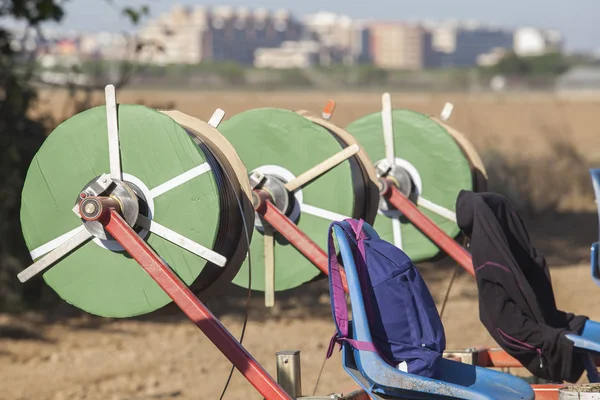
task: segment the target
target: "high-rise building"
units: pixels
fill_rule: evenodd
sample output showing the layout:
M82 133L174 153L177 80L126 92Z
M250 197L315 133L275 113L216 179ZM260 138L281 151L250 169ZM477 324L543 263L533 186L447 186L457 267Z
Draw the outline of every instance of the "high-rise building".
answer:
M483 56L498 52L502 50L510 50L513 46L513 33L507 30L479 25L477 22L470 22L462 23L454 21L449 21L434 26L430 26L428 30L431 32L431 45L432 53L427 62L427 66L436 67L460 67L477 65L479 59Z
M298 40L302 34L302 25L292 17L288 11L280 10L273 12L261 9L253 11L245 8L219 7L210 8L198 7L192 9L176 6L169 13L161 15L143 28L138 35L143 40L162 45L164 52L160 54L153 54L153 61L161 63L182 63L193 64L214 61L232 61L251 66L254 60L254 53L257 48L266 48L277 47L285 41Z
M306 16L303 20L306 32L312 39L316 40L324 47L325 47L332 58L331 63L342 63L350 65L363 62L368 62L370 58L369 53L369 32L367 28L363 23L356 21L345 15L340 15L328 12L320 12L318 13Z
M417 70L423 68L429 43L426 31L420 26L416 24L389 22L381 22L369 24L371 57L373 64L379 67L387 69L400 69Z

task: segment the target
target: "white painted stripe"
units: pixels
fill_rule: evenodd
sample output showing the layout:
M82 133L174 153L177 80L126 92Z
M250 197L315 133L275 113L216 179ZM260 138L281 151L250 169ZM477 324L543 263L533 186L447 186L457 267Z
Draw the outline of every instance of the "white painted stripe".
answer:
M391 167L394 165L395 157L393 124L392 119L392 108L391 97L389 93L384 93L382 96L382 122L384 138L386 158L388 162L388 166Z
M220 124L225 115L225 111L219 108L215 110L215 111L208 122L208 126L209 125L214 128L217 128Z
M339 214L316 207L305 204L301 204L300 208L302 212L319 217L333 221L341 221L350 218Z
M105 94L106 112L108 136L109 163L110 167L110 177L113 179L122 180L122 175L120 159L120 149L119 140L117 108L115 88L112 84L105 87Z
M78 227L56 238L37 248L30 252L31 258L34 260L39 257L53 250L76 235L81 231L86 230L83 225L79 225Z
M417 201L417 205L421 206L426 209L439 215L453 222L457 222L456 218L456 214L450 210L447 209L421 197L419 197Z
M400 249L402 249L402 242L401 223L398 217L393 217L392 219L392 223L393 235L394 245Z
M210 249L207 248L165 227L160 224L139 214L137 223L142 227L157 235L198 256L222 268L227 262L226 258Z
M155 198L190 180L207 172L211 169L209 163L204 163L189 170L156 187L150 191L150 195Z
M50 252L24 270L20 272L17 276L20 282L25 282L50 267L57 262L89 240L93 236L85 228L83 231L79 231L73 236L58 246Z

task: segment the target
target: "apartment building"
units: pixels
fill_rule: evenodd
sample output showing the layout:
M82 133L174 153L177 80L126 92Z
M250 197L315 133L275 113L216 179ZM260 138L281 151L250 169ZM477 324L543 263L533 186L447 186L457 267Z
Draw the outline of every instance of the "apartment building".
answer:
M319 13L308 15L303 19L306 34L313 40L318 41L327 51L331 56L330 63L342 63L350 65L362 62L367 62L370 60L369 37L369 30L364 24L347 16L328 12L319 12Z
M140 39L163 45L163 54L147 54L156 63L183 63L192 64L215 61L232 61L252 66L254 59L255 49L278 47L285 41L292 41L300 39L302 32L302 24L294 19L287 10L279 10L273 12L261 9L251 10L244 8L222 7L207 8L203 7L188 8L181 6L175 6L170 11L147 24L139 33Z
M496 54L513 49L513 32L493 27L484 26L474 22L463 23L451 21L430 26L428 29L431 35L431 48L432 52L426 63L428 67L460 67L477 65L479 60L486 60Z
M380 22L369 24L371 59L374 65L386 69L397 69L418 70L424 67L425 61L430 43L427 33L424 28L417 24L389 22Z

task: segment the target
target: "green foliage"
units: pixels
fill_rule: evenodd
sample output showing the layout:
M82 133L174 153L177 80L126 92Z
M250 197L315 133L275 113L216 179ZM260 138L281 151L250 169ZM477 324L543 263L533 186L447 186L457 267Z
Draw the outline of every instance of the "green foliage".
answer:
M312 86L313 84L309 77L306 75L306 71L302 69L289 69L281 71L283 81L285 84L290 86L307 88Z
M496 66L490 67L493 73L509 76L520 77L548 75L554 76L559 75L567 71L570 66L566 58L560 53L550 53L538 56L521 57L512 52L502 58Z
M232 62L224 62L218 63L212 65L216 70L218 74L226 83L231 84L243 84L245 81L245 72L244 68L240 65L236 63Z
M362 65L357 67L357 74L356 83L360 85L378 85L382 84L386 82L388 78L388 71L371 65Z
M525 76L531 73L531 66L524 59L520 57L516 54L511 52L501 59L492 69L496 73L509 76Z

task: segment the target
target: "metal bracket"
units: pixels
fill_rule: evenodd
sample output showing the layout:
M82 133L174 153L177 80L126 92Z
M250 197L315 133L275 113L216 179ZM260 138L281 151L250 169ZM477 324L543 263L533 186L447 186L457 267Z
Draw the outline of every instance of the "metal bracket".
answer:
M290 351L281 351L276 353L277 381L281 386L291 397L296 398L302 396L301 375L300 351L296 350Z
M253 171L249 176L249 178L251 189L258 189L262 187L266 181L266 176L262 173L258 171Z
M103 173L105 174L100 175L97 179L93 181L80 193L80 197L73 208L72 210L79 218L79 204L82 199L89 196L99 196L105 193L108 189L114 182L109 174Z

